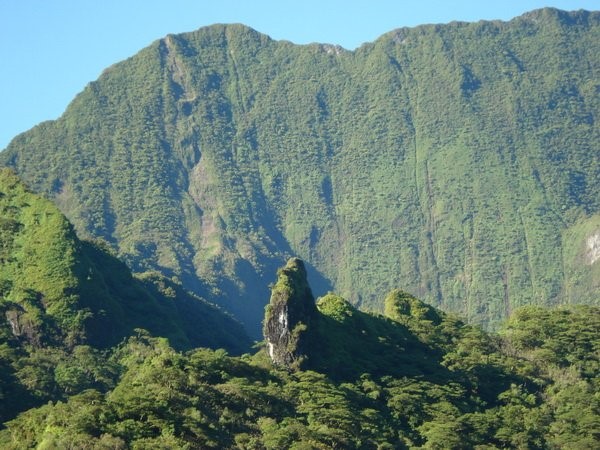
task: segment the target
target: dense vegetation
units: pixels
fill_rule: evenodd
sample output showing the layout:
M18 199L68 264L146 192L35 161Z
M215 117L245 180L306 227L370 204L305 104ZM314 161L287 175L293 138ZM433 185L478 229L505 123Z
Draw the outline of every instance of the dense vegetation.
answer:
M113 385L117 373L114 364L106 362L105 352L141 328L168 339L173 347L182 350L200 346L221 347L238 354L249 349L250 342L239 323L203 300L188 293L174 281L154 273L146 273L134 278L125 265L108 252L101 243L81 241L76 237L72 226L52 203L27 190L14 174L2 168L0 177L0 423L12 417L20 410L52 400L61 399L88 388L104 390Z
M59 120L44 123L16 138L0 156L0 162L11 166L36 190L51 196L83 236L103 237L135 271L155 270L180 278L185 287L225 306L258 334L269 276L290 254L301 256L307 263L317 294L334 288L355 305L382 311L381 294L399 285L431 304L492 328L522 304L548 305L598 301L600 266L588 256L586 244L600 228L599 99L600 15L596 12L565 12L544 8L507 22L454 23L395 30L353 51L320 44L301 46L273 40L241 25L217 25L159 40L129 59L109 68L77 97Z
M245 449L396 449L409 448L452 449L474 448L583 449L597 448L600 443L600 403L598 398L600 329L600 308L589 306L551 310L528 306L515 312L499 336L489 334L425 304L399 289L390 293L385 300L386 316L360 312L339 296L329 294L317 301L317 314L305 332L315 338L313 346L306 348L307 368L287 370L285 366L273 366L264 349L252 356L231 357L223 350L197 349L182 353L173 349L167 340L141 332L96 359L86 357L85 368L91 373L102 372L97 384L40 407L23 412L0 432L0 447L8 449L45 448L136 449L236 448ZM5 396L14 402L15 391Z

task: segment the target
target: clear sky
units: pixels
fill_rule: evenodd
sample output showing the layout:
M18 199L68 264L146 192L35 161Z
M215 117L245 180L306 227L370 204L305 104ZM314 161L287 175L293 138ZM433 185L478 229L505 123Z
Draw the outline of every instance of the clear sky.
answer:
M353 49L395 28L430 23L445 23L455 20L470 21L499 19L508 20L525 12L545 6L551 6L566 10L600 10L600 0L393 0L91 0L0 0L0 149L4 148L13 137L42 121L59 117L72 99L89 82L96 79L104 68L132 55L155 40L168 34L190 31L215 23L243 23L276 39L284 39L299 44L315 42L338 44L347 49Z

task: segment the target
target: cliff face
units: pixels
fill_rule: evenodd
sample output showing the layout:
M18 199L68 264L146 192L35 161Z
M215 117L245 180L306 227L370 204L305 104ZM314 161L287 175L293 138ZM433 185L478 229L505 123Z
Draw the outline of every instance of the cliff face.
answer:
M179 279L186 288L223 307L243 321L258 338L271 274L293 254L303 259L321 278L314 292L336 291L353 304L380 312L383 308L381 294L399 286L427 303L493 329L518 306L529 304L598 303L600 263L586 253L588 238L600 230L600 142L598 81L600 77L600 14L543 9L508 22L453 23L395 30L351 52L316 44L301 46L275 41L242 25L217 25L159 40L129 59L111 67L77 96L59 120L45 123L16 138L0 156L0 165L10 165L31 187L55 201L81 236L102 237L135 272L154 270Z
M263 332L267 345L269 355L274 364L294 368L300 367L307 357L307 349L308 330L317 317L317 311L312 293L307 281L307 274L303 263L300 259L292 258L287 263L285 267L279 270L277 283L273 287L269 305L267 305L263 328Z

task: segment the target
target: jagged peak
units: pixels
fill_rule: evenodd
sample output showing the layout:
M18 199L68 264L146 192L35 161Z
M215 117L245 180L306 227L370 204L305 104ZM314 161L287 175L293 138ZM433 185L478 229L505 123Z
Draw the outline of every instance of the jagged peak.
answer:
M294 368L299 367L306 358L306 331L314 319L317 313L312 293L307 280L307 272L301 259L291 258L283 268L279 269L277 282L273 287L270 302L267 306L263 326L263 331L269 355L274 364Z

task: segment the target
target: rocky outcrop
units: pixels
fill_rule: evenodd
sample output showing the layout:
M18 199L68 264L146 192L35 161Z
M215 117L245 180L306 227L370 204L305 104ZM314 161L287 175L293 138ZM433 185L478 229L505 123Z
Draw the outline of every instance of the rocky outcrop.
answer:
M14 337L35 347L41 347L42 335L41 331L31 318L31 314L27 314L26 310L19 305L13 304L9 304L5 314L6 321L10 326L11 332Z
M308 357L308 350L309 330L314 323L318 314L312 293L307 281L306 270L302 261L297 258L292 258L287 262L286 266L278 271L278 279L272 290L270 302L267 306L263 326L263 332L267 347L268 354L275 365L283 366L293 369L300 368Z
M586 243L586 251L587 249L586 256L587 256L586 261L588 265L593 265L596 261L600 259L600 230L599 232L594 233L587 238Z

